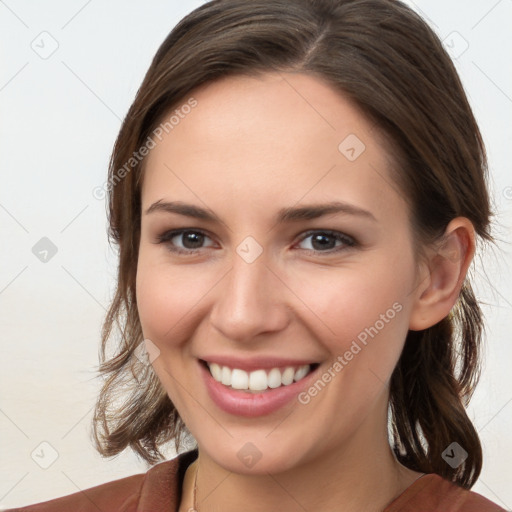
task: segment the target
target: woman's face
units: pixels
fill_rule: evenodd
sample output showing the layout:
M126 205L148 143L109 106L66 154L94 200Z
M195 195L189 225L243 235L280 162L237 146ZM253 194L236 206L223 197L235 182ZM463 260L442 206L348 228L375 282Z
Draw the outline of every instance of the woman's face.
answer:
M414 309L416 274L408 207L390 177L388 149L358 110L326 84L308 75L266 74L262 78L230 77L192 91L198 105L180 110L178 120L149 153L143 185L141 235L136 287L138 308L144 336L159 355L152 363L161 383L199 445L215 462L232 471L261 473L285 470L352 446L367 447L385 436L389 379L400 354ZM214 378L203 361L217 363L213 368ZM300 367L315 370L305 376Z

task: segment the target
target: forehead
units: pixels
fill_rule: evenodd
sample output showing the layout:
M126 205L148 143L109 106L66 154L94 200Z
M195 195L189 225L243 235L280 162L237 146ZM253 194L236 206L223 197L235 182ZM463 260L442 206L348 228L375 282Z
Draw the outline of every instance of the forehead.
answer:
M266 209L270 204L287 206L302 199L311 201L345 199L349 196L353 202L372 202L375 207L389 208L390 198L395 195L395 201L400 199L389 175L390 158L372 123L364 117L358 109L340 93L318 78L302 74L278 73L252 77L242 76L228 77L195 89L183 101L183 106L191 96L197 103L193 109L182 109L179 104L172 110L181 114L177 123L161 136L147 158L142 197L144 207L167 195L176 195L183 201L203 199L221 206L227 202L246 206L260 204Z

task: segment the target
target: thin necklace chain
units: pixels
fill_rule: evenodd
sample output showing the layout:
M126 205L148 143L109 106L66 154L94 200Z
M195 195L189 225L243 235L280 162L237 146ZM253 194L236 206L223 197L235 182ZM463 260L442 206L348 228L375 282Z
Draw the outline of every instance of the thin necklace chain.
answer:
M199 512L196 501L197 485L197 479L199 466L198 465L195 474L194 482L193 495L193 508L188 511L189 512ZM422 473L414 482L420 478L426 475L428 473Z
M198 469L198 465L195 474L194 484L193 495L193 510L188 512L199 512L198 508L197 507L196 501L197 481Z

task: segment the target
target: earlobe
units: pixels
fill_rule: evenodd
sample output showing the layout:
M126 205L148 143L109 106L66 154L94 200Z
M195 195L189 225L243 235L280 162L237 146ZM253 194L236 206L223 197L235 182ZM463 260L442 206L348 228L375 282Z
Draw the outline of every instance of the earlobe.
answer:
M415 291L414 304L411 312L409 330L422 330L436 324L449 314L458 297L468 269L474 255L475 247L475 234L473 225L467 218L457 217L448 224L441 242L429 250L429 255L426 272L426 276L422 280Z

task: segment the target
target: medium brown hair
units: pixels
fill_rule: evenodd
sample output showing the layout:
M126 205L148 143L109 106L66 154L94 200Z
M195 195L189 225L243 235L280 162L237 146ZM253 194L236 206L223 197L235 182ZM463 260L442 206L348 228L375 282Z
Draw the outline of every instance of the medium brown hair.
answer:
M322 80L353 102L390 142L390 158L399 163L393 178L410 206L414 235L421 247L439 240L450 220L458 216L467 217L475 227L479 242L493 241L490 231L491 211L487 188L487 162L482 138L454 65L433 30L412 10L397 0L218 0L205 3L181 20L159 48L123 123L114 148L109 169L108 211L110 240L119 246L117 289L103 326L100 373L106 378L97 403L93 423L93 438L100 453L108 457L130 447L151 464L163 458L159 448L174 438L177 451L188 431L150 365L144 368L133 355L143 337L137 309L135 284L140 236L143 160L119 178L120 171L145 142L160 121L198 86L227 76L280 72L305 73ZM482 314L467 277L452 313L431 328L408 333L402 354L391 377L389 405L393 448L399 462L417 472L436 473L468 489L476 482L482 466L481 442L465 410L478 379L483 328ZM453 441L458 443L469 453L467 459L455 469L444 461L441 454ZM121 334L111 355L106 354L115 324Z

